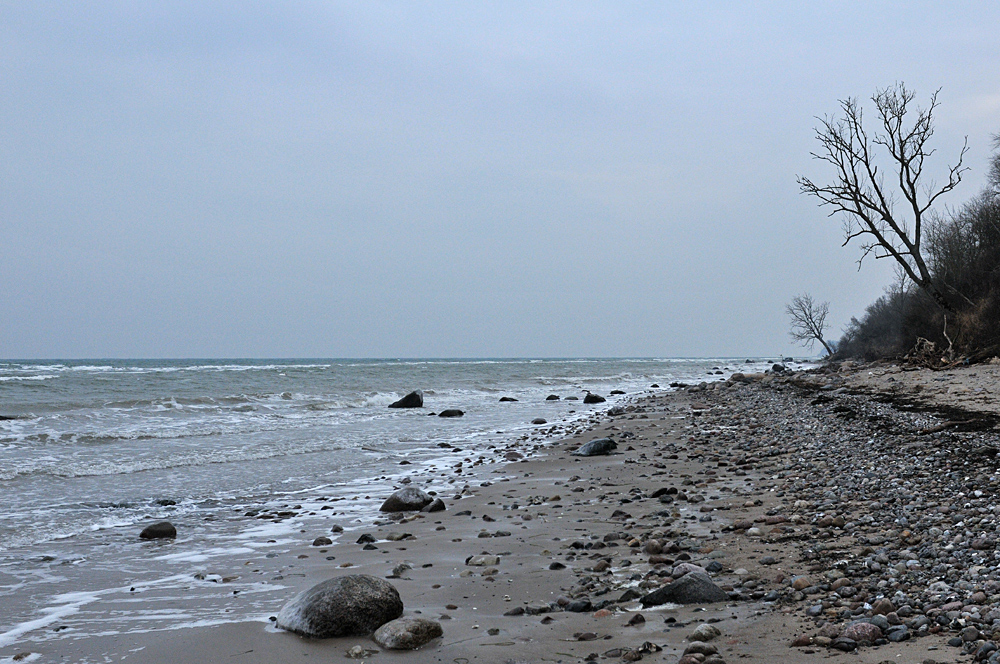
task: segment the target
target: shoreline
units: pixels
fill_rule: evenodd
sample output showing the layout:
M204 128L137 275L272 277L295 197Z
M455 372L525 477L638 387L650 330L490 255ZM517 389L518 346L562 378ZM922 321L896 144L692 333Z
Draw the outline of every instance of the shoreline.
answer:
M955 661L962 649L945 645L958 621L985 627L976 635L991 638L989 613L963 610L944 626L936 619L957 609L922 599L930 576L955 576L952 603L1000 590L994 563L960 587L975 558L949 551L937 573L920 554L920 542L944 551L932 524L909 518L907 539L885 517L909 506L911 516L943 507L948 498L942 494L897 506L879 477L858 479L856 500L847 495L825 497L827 477L856 478L830 464L835 450L847 471L866 434L883 432L879 446L901 437L890 427L910 426L904 446L931 441L978 449L993 432L968 430L927 413L899 411L874 398L886 392L878 381L894 377L903 389L941 376L868 367L838 374L800 373L721 389L637 397L620 415L602 418L571 438L545 445L536 455L498 467L479 465L463 497L455 501L447 484L434 485L449 508L398 523L366 526L340 536L333 544L314 548L308 541L326 533L303 533L302 543L277 546L273 557L249 561L241 575L278 580L286 587L269 611L273 616L296 592L343 573L367 573L386 578L401 563L412 567L392 580L405 604L404 614L440 621L445 635L414 652L382 651L374 660L407 658L411 661L582 661L591 656L612 662L648 640L664 650L643 655L646 661L676 662L688 643L685 638L701 621L712 620L723 636L714 642L725 661L838 656L822 642L852 611L852 618L870 615L864 603L904 596L913 615L899 617L903 623L935 613L924 632L940 632L885 645L859 648L853 661ZM273 629L263 620L136 634L98 636L0 647L0 660L31 651L33 661L107 659L134 662L166 661L183 652L188 660L256 662L301 661L302 655L342 657L351 646L378 649L369 638L309 640ZM644 593L664 582L672 571L649 540L678 545L669 560L721 565L714 582L741 595L738 601L705 606L639 608L635 601L616 602L628 587ZM993 408L976 390L982 366L954 371L944 395L923 388L922 400L974 394L981 413ZM568 448L609 433L617 438L620 453L609 457L570 457ZM541 611L543 604L586 597L594 605L612 599L606 611ZM655 489L673 485L690 498L665 505L649 496ZM486 552L502 558L494 570L465 566L466 557ZM897 560L871 566L880 553L902 559L904 572L884 574ZM377 550L365 551L354 541L359 531L374 535ZM523 616L503 616L515 606L532 608ZM847 584L828 577L846 577L856 592L837 594ZM801 576L814 583L798 591L791 581ZM809 440L829 436L832 452ZM812 639L790 651L790 642L804 635ZM822 606L819 618L807 617L805 608ZM373 491L373 500L392 493L387 488ZM580 641L575 635L590 633L598 638ZM646 622L628 624L639 613Z

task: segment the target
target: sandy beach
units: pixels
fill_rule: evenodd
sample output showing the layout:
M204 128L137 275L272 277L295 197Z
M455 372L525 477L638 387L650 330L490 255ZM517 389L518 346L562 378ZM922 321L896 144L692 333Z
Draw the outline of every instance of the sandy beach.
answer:
M997 510L989 501L995 478L992 455L970 454L955 462L952 450L982 451L996 442L989 416L997 413L996 367L974 367L943 373L881 365L840 371L748 377L709 385L716 388L637 397L629 406L592 419L584 431L541 447L533 441L512 441L485 464L457 452L451 473L406 478L444 499L448 510L391 520L385 515L349 532L302 532L300 544L191 583L253 577L284 582L288 597L338 574L366 574L389 579L404 600L404 615L439 621L445 634L415 651L388 651L364 637L311 640L276 629L268 620L54 642L50 648L4 647L0 657L34 661L223 662L286 662L344 657L354 645L373 652L364 661L475 662L679 661L696 626L709 622L722 632L712 643L724 661L810 661L843 656L859 662L961 662L963 649L947 643L955 636L978 648L991 640L1000 584L991 543ZM705 605L644 607L634 598L669 582L683 561L707 568L731 600ZM850 654L830 647L848 622L888 614L889 623L905 626L905 640L849 648ZM580 457L569 454L583 442L609 436L619 444L612 456ZM385 498L405 483L371 486L372 497ZM500 558L494 565L467 566L466 559L483 554ZM128 602L156 601L155 590L138 588ZM942 463L963 463L962 476L941 472ZM988 491L975 494L960 491L971 479ZM677 489L668 502L651 496L659 489ZM171 545L157 542L143 550L151 555ZM978 414L958 416L972 398ZM977 516L960 525L953 511ZM330 545L312 545L322 535L333 539ZM365 533L376 540L367 546L357 541Z

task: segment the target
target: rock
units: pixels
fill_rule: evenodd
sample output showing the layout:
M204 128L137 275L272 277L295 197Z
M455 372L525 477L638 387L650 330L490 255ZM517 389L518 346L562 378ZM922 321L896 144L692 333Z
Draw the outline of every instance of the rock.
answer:
M176 528L168 521L157 522L144 528L138 536L143 539L173 539L177 537Z
M855 622L846 626L841 635L863 645L870 645L876 640L882 638L882 631L875 625L864 622Z
M644 596L640 600L644 607L660 605L669 602L681 604L703 604L728 601L728 594L712 582L706 574L696 573L689 573L681 578Z
M873 613L880 615L885 615L894 612L895 608L892 603L888 598L882 598L873 603L872 608Z
M606 399L599 395L588 392L582 401L586 404L591 404L602 403L606 401Z
M617 390L611 390L609 394L612 395L622 395L626 394L624 391L615 389Z
M578 456L588 456L609 455L613 450L617 449L617 444L609 438L603 438L590 441L571 454Z
M621 603L630 602L640 598L641 594L633 588L628 588L619 598L616 602Z
M425 492L415 487L405 487L392 494L389 498L385 500L380 509L381 512L389 512L418 511L433 502L434 498Z
M801 591L813 585L812 580L805 576L796 576L792 582L792 586L794 590Z
M444 634L441 625L437 622L421 618L411 618L407 617L393 620L382 625L374 632L373 639L384 648L392 650L413 650Z
M419 408L423 406L423 395L422 391L418 390L408 394L402 398L388 406L390 408Z
M465 564L468 566L497 566L500 562L500 557L495 555L484 554L472 556L466 559Z
M671 571L671 575L674 579L678 579L690 573L700 574L708 576L708 570L692 563L683 562L675 565Z
M592 608L592 601L586 598L570 601L565 607L565 611L578 613L589 612Z
M886 633L885 638L892 642L900 642L908 640L910 637L910 633L905 625L899 625L891 627Z
M464 412L458 409L445 409L439 413L438 417L449 418L462 417L464 414Z
M546 397L546 401L551 401L558 400L560 399L559 395L551 394Z
M517 399L512 397L504 396L499 399L499 402L503 403L506 402L516 402L519 400Z
M713 625L707 624L701 624L686 638L690 641L696 641L707 642L713 640L721 635L721 631Z
M379 651L372 649L366 649L358 644L345 651L345 656L354 659L362 659L370 657L378 653Z
M324 581L301 593L286 604L278 614L276 625L281 628L306 637L321 638L368 635L380 626L399 617L403 611L403 604L396 589L387 581L368 575L349 575Z
M312 546L324 546L333 544L330 538L323 536L319 536L312 542Z
M442 499L438 498L434 498L432 502L426 505L419 510L425 513L437 512L446 510L446 506Z
M714 645L703 642L693 642L685 648L683 655L689 655L696 654L705 656L717 654L719 649Z
M412 569L412 565L405 563L400 563L393 568L391 576L388 578L401 578L408 571Z
M547 424L547 420L543 418L534 418L531 423L536 425L540 425Z
M851 652L857 649L857 642L849 638L841 636L833 640L830 647L845 652Z

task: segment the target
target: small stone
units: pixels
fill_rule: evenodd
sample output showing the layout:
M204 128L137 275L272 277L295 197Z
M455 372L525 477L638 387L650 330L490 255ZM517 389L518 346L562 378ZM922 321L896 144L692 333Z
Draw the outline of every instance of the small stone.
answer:
M892 603L888 598L882 598L873 603L872 608L873 613L881 615L886 615L896 610Z
M713 640L721 635L721 631L713 625L707 624L700 625L687 637L689 641L698 641L707 642Z
M319 536L312 542L312 546L324 546L332 544L332 540L330 538L323 536Z
M372 638L383 648L394 650L411 650L416 649L434 639L443 636L442 626L437 622L421 618L412 618L406 617L396 619L386 623L375 630Z
M832 648L846 652L851 652L857 649L857 642L849 638L841 636L833 640L831 644Z
M446 511L446 506L442 499L436 498L431 502L419 510L424 513L430 513L442 511Z
M378 653L378 651L373 649L366 649L360 645L356 645L346 651L345 655L350 658L355 659L361 659L372 656Z

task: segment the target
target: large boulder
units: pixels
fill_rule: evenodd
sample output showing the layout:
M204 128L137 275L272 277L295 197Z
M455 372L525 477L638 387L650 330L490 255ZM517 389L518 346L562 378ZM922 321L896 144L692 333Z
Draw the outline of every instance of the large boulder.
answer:
M177 534L176 529L169 521L164 521L152 524L144 528L139 535L141 539L175 539Z
M578 456L586 456L609 455L613 450L617 449L617 444L609 438L603 438L590 441L571 454Z
M642 597L640 601L644 607L661 605L669 602L679 604L704 604L727 601L729 597L727 593L716 585L707 575L697 572L690 572L679 579Z
M465 413L459 409L447 409L439 412L439 417L447 418L458 417L462 417Z
M402 398L388 406L390 408L419 408L423 406L423 396L422 391L417 390L408 394Z
M437 622L421 618L407 618L395 619L380 626L373 635L373 639L383 648L393 650L409 650L416 649L434 639L443 636L442 626Z
M586 404L591 404L602 403L606 401L606 399L599 395L588 392L582 401Z
M300 635L315 638L325 638L368 635L384 624L399 617L403 611L403 604L397 591L388 581L369 575L349 575L324 581L301 593L288 602L277 615L277 626Z
M389 512L418 511L433 502L434 498L425 492L415 487L405 487L392 494L380 507L380 511Z

